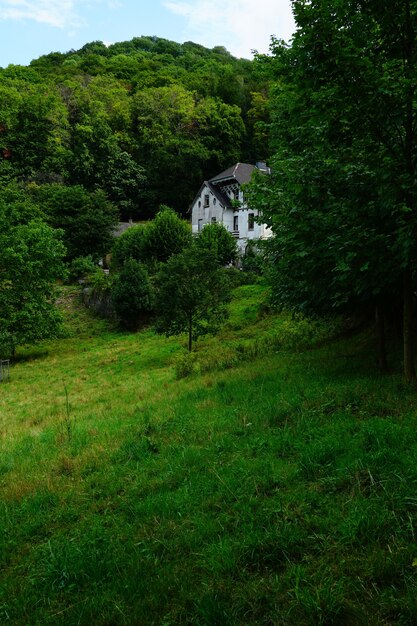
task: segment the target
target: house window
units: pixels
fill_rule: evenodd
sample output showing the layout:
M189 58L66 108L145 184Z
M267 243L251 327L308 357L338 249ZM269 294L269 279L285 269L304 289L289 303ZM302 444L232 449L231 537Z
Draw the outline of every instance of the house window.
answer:
M212 217L211 220L212 223L216 223L217 220L216 217Z
M205 194L204 197L204 205L202 205L206 208L209 207L209 194Z
M213 205L216 205L216 198L213 198Z
M254 217L254 213L249 213L248 216L248 230L254 230L254 222L255 224Z
M238 215L235 215L233 218L233 229L234 231L238 231L239 230L239 226L238 222L239 220Z
M203 227L203 221L202 219L198 219L198 232L201 232Z
M233 195L235 200L239 200L239 191L240 190L236 189L233 191Z
M201 200L199 200L198 203L198 208L201 208Z

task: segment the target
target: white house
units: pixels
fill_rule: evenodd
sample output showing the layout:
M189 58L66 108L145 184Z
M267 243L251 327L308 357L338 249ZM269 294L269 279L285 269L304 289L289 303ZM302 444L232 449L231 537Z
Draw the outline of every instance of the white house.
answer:
M256 220L258 213L256 209L247 207L241 186L249 182L255 168L268 174L270 170L265 163L259 163L255 166L247 163L238 163L209 180L203 182L190 208L193 233L199 233L206 224L218 222L223 224L236 238L240 251L244 253L248 241L255 239L264 239L273 235L271 229L264 224L258 224Z

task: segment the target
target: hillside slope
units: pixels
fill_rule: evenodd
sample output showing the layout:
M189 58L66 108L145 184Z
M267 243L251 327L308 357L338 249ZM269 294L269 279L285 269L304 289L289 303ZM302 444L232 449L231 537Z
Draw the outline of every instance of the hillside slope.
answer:
M394 376L379 377L375 372L369 336L329 341L330 328L271 315L260 306L266 289L259 284L236 289L230 319L221 335L198 343L195 363L187 361L181 341L157 336L149 328L135 335L119 333L64 298L68 319L68 337L24 353L12 369L12 382L0 386L0 623L18 625L259 624L279 625L354 624L412 624L416 610L415 483L417 479L416 396ZM178 377L193 366L195 370L189 377Z

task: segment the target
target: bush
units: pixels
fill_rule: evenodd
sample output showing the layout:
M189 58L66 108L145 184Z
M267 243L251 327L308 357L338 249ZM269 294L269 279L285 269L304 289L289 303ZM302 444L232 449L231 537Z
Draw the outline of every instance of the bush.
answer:
M11 335L7 332L0 332L0 359L9 359L13 356L14 350L13 339Z
M147 225L140 224L131 227L116 239L112 251L112 267L120 270L129 259L133 259L137 261L143 261L145 256L144 249L145 251L146 239L148 229Z
M264 269L264 256L262 248L260 246L260 242L256 241L248 241L246 247L245 253L242 259L242 269L246 272L250 272L254 273L258 275L263 273Z
M190 245L192 237L191 232L190 225L176 214L174 210L166 206L162 205L160 210L154 219L149 223L144 242L144 246L143 255L146 260L154 260L160 262L165 262L172 256L180 253Z
M152 286L150 282L148 273L143 264L133 259L128 259L125 263L121 271L116 277L111 287L111 298L115 310L122 323L128 326L136 325L142 320L147 317L154 307L154 298Z
M187 377L199 371L199 365L197 361L195 353L183 352L175 358L174 364L175 372L175 376L177 380Z
M238 255L236 239L233 236L222 224L215 223L205 225L201 232L197 235L196 242L197 246L211 251L214 253L220 265L225 266L235 261Z
M102 293L108 292L111 287L112 283L112 278L107 274L100 268L96 267L94 272L89 275L88 280L89 285L93 293L103 292Z
M68 281L71 283L81 280L86 280L92 274L97 271L97 266L93 259L91 255L87 255L89 256L75 258L70 264L69 268Z

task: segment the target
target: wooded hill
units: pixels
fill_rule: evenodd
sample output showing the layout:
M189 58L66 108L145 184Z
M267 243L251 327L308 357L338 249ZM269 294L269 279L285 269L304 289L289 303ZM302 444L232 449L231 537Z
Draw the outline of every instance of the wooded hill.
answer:
M209 49L191 42L181 44L155 37L137 37L130 41L107 46L100 42L93 42L76 51L49 54L32 61L28 67L12 65L0 70L0 178L3 185L11 180L40 185L56 183L68 186L81 185L89 192L102 190L124 218L138 219L152 215L162 202L182 212L186 210L201 181L238 160L249 161L266 158L267 80L263 75L262 66L248 60L234 58L223 46Z

